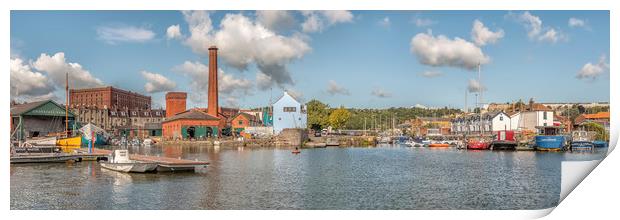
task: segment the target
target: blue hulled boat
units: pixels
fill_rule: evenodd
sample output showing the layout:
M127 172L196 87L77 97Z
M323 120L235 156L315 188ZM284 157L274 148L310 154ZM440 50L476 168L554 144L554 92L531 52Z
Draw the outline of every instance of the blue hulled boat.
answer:
M594 147L599 148L604 148L608 147L608 142L604 141L593 141Z
M571 151L589 150L593 150L594 149L594 145L592 141L592 136L595 135L590 132L584 131L573 131L572 136L571 146L570 147Z
M566 146L567 139L564 135L560 135L560 131L561 127L557 126L543 126L537 127L539 130L539 135L535 136L535 147L537 150L548 151L563 151Z

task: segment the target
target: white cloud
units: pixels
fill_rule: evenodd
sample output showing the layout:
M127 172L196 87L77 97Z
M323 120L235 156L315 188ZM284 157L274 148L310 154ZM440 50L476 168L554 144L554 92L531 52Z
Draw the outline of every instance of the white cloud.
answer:
M51 56L42 53L40 56L32 65L37 70L46 72L54 84L59 88L64 88L65 82L65 76L68 72L69 78L69 86L72 88L81 88L98 87L103 85L103 82L99 79L93 76L90 72L86 70L78 63L74 63L66 62L64 52L59 52Z
M274 84L271 78L272 77L268 75L260 72L259 71L256 75L256 83L259 90L263 90L263 91L271 88L273 85Z
M322 11L302 11L302 15L307 19L301 24L302 31L308 33L317 32L321 32L324 28L340 23L348 23L353 21L353 15L350 11L334 10L326 10Z
M381 88L377 88L371 91L371 95L372 95L379 98L388 98L392 96L393 95L389 92L388 92Z
M247 95L251 94L251 90L253 86L252 82L247 79L238 78L231 74L225 74L220 68L218 75L218 85L220 93L228 94L232 94L236 92L241 93L238 95Z
M379 21L378 24L383 27L390 27L391 23L390 19L389 17L385 17Z
M494 32L490 30L486 27L484 25L482 22L476 19L473 24L473 26L471 32L471 37L474 42L475 43L479 46L483 46L487 44L487 43L494 44L500 39L504 37L504 32L501 28L495 32Z
M413 23L418 27L427 27L432 25L435 24L435 21L428 19L417 18L413 20Z
M479 64L485 64L489 62L490 58L484 54L480 48L474 44L458 37L452 40L443 35L433 36L432 33L420 33L411 38L410 51L416 55L420 63L432 66L446 66L459 67L469 69L474 69Z
M468 85L468 91L471 93L478 92L482 90L483 91L487 89L478 81L473 79L470 79Z
M261 23L253 21L247 17L241 14L227 14L222 18L218 31L212 28L211 21L207 12L201 11L194 11L190 12L184 12L185 18L189 25L190 35L185 42L194 52L204 55L208 54L208 48L212 45L216 45L219 49L219 54L225 63L240 70L245 70L249 64L255 63L261 72L271 77L275 84L281 86L294 83L287 69L287 64L304 56L311 49L302 36L297 35L287 36L279 35L265 27Z
M442 76L443 74L442 72L434 70L429 70L422 72L420 75L427 78L432 78Z
M586 23L584 20L572 17L568 19L568 25L571 27L585 27Z
M290 89L286 89L287 93L293 97L293 98L302 103L303 103L305 98L304 99L304 94L301 92L292 88L288 88Z
M296 22L294 17L289 11L281 10L266 10L262 11L256 11L257 21L267 28L274 31L280 31L288 29L293 27Z
M567 40L566 36L561 32L554 28L543 26L542 20L537 16L533 15L527 11L519 15L509 14L509 16L516 17L517 21L518 21L525 27L528 32L528 36L531 40L546 41L554 43L560 40Z
M159 92L170 91L176 88L176 83L162 75L157 73L154 73L146 71L142 71L141 73L142 75L145 79L147 81L144 87L146 92L149 93L155 93Z
M606 56L602 55L599 59L598 63L594 64L590 62L586 63L581 69L578 73L576 77L579 79L588 79L593 80L595 79L602 74L609 71L609 65L607 62Z
M322 31L323 27L322 21L320 20L319 15L315 14L311 14L307 16L306 15L306 20L301 24L302 30L302 31L307 33L318 32Z
M539 36L538 39L540 41L547 41L552 43L556 43L558 40L563 39L564 39L564 36L553 28L547 30L544 34Z
M210 33L213 29L211 20L207 11L183 11L184 19L188 23L190 35L184 42L187 45L196 53L204 55L208 54L208 49L210 46L215 44Z
M331 96L339 94L344 95L350 95L350 94L349 90L339 85L333 80L329 80L328 82L328 86L327 91Z
M127 42L134 42L141 43L146 42L151 40L155 38L155 33L148 29L140 27L129 26L125 25L119 25L115 26L102 26L97 28L97 32L98 38L109 44L113 44Z
M191 91L190 96L191 100L197 103L201 103L205 102L208 95L208 66L198 62L185 61L183 64L173 67L173 71L184 75L190 78L190 87ZM225 73L222 69L218 69L218 90L223 97L224 98L237 98L246 95L251 95L253 89L253 85L250 80L238 78L231 74Z
M230 107L239 108L239 102L238 98L229 96L230 97L225 97L224 100L225 106Z
M176 25L172 25L168 27L166 31L166 35L168 39L180 39L182 38L182 34L180 28L180 27L177 23Z
M41 73L33 71L29 65L19 58L10 58L10 93L11 99L23 99L29 101L47 99L54 96L53 93L55 89L54 86L47 76Z
M349 11L343 10L324 10L319 12L328 19L327 20L328 24L331 25L339 23L343 23L352 22L353 18L353 14Z
M525 26L528 31L528 36L531 38L535 38L540 34L542 27L542 20L538 17L531 14L527 11L522 14L518 16L518 20Z

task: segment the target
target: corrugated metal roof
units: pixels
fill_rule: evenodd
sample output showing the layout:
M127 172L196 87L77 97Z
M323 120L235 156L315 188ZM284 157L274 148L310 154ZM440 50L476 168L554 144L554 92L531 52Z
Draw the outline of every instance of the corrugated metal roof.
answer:
M55 106L62 110L64 116L65 107L51 100L43 100L45 101L40 101L21 104L16 105L12 106L10 110L11 116L17 116L25 114L32 111L33 110L41 107L47 104L48 103L50 103ZM46 113L37 112L35 115L44 115L49 114L49 109L45 109L45 110L42 109L41 111ZM70 117L74 117L73 113L69 110L68 115Z

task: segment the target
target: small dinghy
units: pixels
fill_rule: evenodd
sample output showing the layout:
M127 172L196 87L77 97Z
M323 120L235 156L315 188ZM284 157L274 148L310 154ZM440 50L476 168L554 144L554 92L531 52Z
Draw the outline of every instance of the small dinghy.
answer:
M109 162L102 162L101 165L104 168L120 172L125 172L130 173L128 172L138 173L153 172L157 169L158 165L157 163L147 163L139 161L131 160L129 159L129 155L128 150L113 150L112 157Z
M301 151L297 148L296 148L290 153L295 154L299 154Z

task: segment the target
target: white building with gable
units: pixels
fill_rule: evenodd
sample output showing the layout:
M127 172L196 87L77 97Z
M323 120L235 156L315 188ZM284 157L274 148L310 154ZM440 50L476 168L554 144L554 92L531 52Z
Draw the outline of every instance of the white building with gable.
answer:
M294 98L285 91L282 97L275 102L272 106L273 112L273 128L274 134L279 134L283 129L288 128L307 128L307 111L306 106L301 103Z

